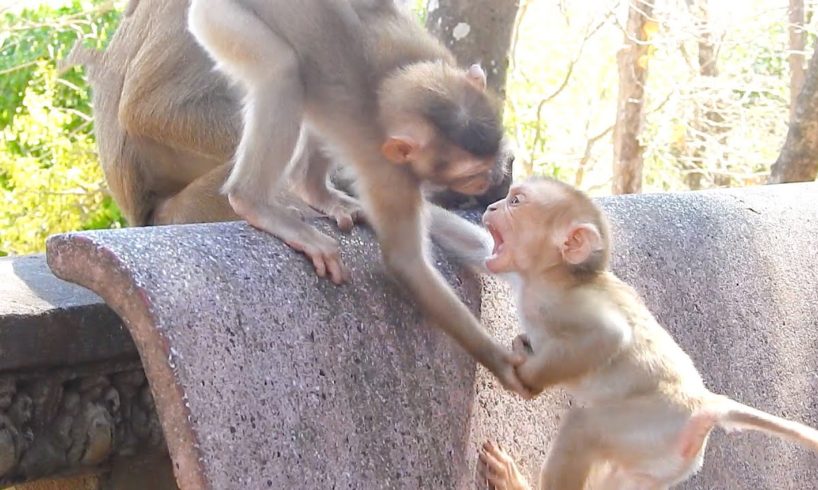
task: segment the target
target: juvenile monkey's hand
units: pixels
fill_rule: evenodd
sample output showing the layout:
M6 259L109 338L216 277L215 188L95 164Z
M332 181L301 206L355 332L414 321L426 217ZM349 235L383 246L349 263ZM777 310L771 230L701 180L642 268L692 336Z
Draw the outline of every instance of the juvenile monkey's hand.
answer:
M512 458L508 455L500 445L491 441L486 441L480 449L478 459L478 487L482 489L484 483L488 485L488 490L529 490L530 486Z
M537 364L536 359L532 352L528 352L524 354L516 354L524 357L523 361L516 365L515 366L515 374L530 395L528 399L532 399L540 394L545 388L545 386L539 384L536 380ZM530 346L527 347L521 344L523 349L530 349Z

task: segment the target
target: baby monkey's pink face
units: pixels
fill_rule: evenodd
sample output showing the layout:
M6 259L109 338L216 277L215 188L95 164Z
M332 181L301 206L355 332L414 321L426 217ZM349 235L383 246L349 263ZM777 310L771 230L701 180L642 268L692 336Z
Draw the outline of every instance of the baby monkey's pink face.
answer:
M489 206L483 217L483 223L494 239L492 255L486 260L486 266L492 273L536 273L564 263L575 264L587 258L586 249L597 247L586 239L586 226L576 222L573 216L576 212L572 197L562 184L549 180L530 180L511 187L507 197ZM580 254L575 253L577 248L583 248Z
M542 227L537 224L543 222L545 196L547 184L540 182L526 182L511 187L507 197L489 206L483 217L483 223L493 238L494 244L492 254L486 261L487 268L493 273L522 272L535 265L547 251L548 245Z
M492 273L504 273L537 274L561 265L576 266L586 263L595 252L604 251L607 245L601 237L599 228L588 217L588 209L595 207L573 193L569 187L556 181L546 179L542 180L531 180L512 186L506 198L489 206L483 217L483 223L494 239L492 255L486 260L486 266Z

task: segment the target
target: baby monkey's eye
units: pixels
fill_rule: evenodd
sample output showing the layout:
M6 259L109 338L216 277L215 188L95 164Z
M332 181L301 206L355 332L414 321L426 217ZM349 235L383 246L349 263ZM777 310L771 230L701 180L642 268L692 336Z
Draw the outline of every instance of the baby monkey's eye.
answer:
M514 206L519 205L522 201L522 196L519 194L515 194L509 198L509 205Z

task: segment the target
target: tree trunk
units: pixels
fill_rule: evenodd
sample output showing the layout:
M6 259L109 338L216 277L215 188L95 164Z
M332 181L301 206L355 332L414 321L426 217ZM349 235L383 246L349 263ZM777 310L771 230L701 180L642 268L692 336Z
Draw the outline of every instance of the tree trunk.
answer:
M442 41L455 55L459 62L465 65L480 62L487 74L488 86L502 97L504 96L510 46L513 28L519 5L519 0L439 0L435 9L428 11L426 24L428 29Z
M459 62L465 66L475 63L480 63L486 72L488 87L503 99L505 95L505 88L512 34L519 5L519 0L440 0L435 2L436 6L428 11L426 23L428 30L438 37L454 54ZM477 199L483 205L489 204L505 196L511 183L513 157L508 157L508 173L501 183L494 186ZM459 194L449 191L433 197L434 201L450 207L461 205L470 200Z
M786 139L779 157L772 167L768 183L777 183L814 181L818 175L818 49L813 55L809 65L803 87L796 100L796 109Z
M696 117L692 124L694 128L698 131L691 160L688 164L684 165L686 173L684 177L685 182L691 190L701 189L705 175L704 170L708 165L719 164L713 175L714 184L721 186L729 186L731 181L729 175L725 172L720 172L723 158L713 158L712 152L708 152L708 147L712 146L711 137L719 137L719 144L723 147L727 146L722 135L727 132L721 110L723 103L720 92L708 92L709 96L704 101L697 104ZM688 0L688 7L695 18L698 41L698 58L700 77L715 78L718 74L718 69L715 45L710 27L708 0Z
M647 56L648 52L646 24L653 11L652 0L632 0L629 4L624 44L617 55L619 78L619 90L616 121L614 132L614 166L613 189L614 194L639 193L642 185L643 149L638 139L643 119L644 91L647 74Z
M789 49L790 53L788 57L790 72L790 120L792 121L795 115L795 110L798 96L803 86L805 78L804 63L804 52L806 44L806 32L804 31L805 17L804 0L789 0Z

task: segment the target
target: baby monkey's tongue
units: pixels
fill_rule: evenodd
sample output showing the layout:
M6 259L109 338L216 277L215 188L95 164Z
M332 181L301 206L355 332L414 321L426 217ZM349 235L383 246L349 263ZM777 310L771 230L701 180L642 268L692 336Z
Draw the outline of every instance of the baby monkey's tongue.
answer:
M504 243L503 239L500 233L493 227L489 226L488 230L492 237L494 242L491 258L496 258L502 251Z

